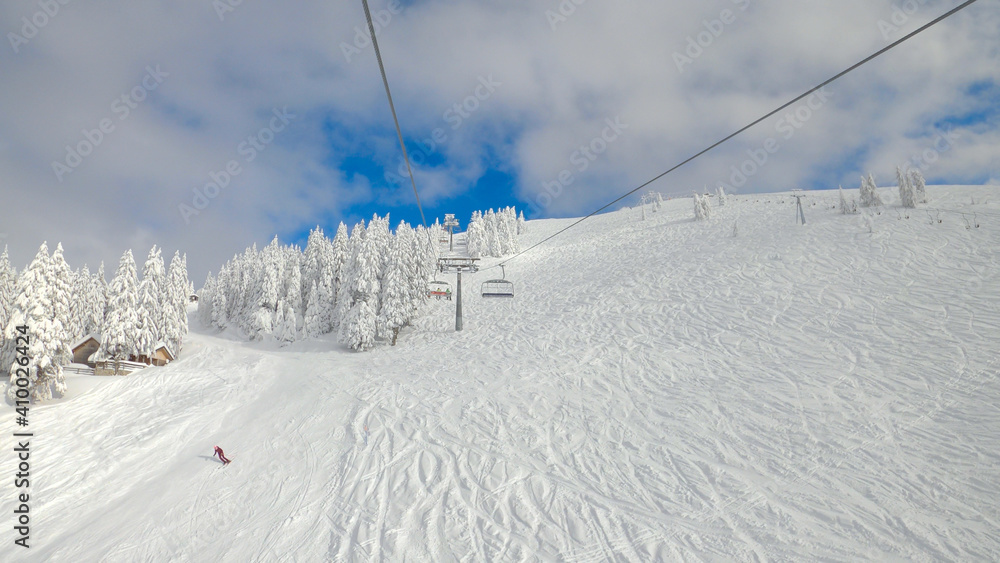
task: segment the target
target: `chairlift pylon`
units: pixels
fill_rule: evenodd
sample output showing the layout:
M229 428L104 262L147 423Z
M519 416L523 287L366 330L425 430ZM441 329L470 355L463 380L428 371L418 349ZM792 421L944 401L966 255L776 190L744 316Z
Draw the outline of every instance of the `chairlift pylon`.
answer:
M481 296L484 298L514 298L514 290L513 283L505 279L505 270L503 264L499 264L502 270L502 279L493 279L483 282L481 288Z

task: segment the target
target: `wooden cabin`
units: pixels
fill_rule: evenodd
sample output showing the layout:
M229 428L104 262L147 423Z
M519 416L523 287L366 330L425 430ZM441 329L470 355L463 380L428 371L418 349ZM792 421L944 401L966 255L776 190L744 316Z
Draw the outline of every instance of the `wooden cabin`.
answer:
M164 343L161 342L157 344L151 357L145 355L131 356L129 359L134 362L161 367L174 360L175 357L173 351Z
M73 363L84 364L92 368L95 366L94 362L89 358L99 349L100 345L99 339L93 335L88 335L72 345Z
M163 343L159 343L156 348L151 359L151 363L156 366L161 366L161 367L174 360L174 354L167 345Z

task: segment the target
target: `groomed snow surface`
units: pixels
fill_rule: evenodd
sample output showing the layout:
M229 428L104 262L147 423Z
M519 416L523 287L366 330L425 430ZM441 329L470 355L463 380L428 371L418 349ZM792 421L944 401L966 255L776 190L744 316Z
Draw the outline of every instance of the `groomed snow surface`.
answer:
M691 198L673 200L641 222L638 208L597 216L507 266L517 298L485 300L477 296L480 282L500 275L497 269L464 276L465 332L454 333L454 302L430 302L416 326L402 331L398 345L360 354L345 351L331 340L300 342L285 349L192 329L178 362L102 383L67 400L31 409L31 550L13 546L15 456L8 446L1 455L5 561L563 561L1000 560L1000 195L991 187L930 187L928 204L906 212L891 189L871 234L862 215L839 215L836 191L807 193L806 226L795 225L794 200L783 194L734 196L706 222L694 222ZM523 248L569 224L569 220L530 221ZM0 412L3 436L15 431L13 410L6 404ZM217 444L235 461L226 468L210 457Z

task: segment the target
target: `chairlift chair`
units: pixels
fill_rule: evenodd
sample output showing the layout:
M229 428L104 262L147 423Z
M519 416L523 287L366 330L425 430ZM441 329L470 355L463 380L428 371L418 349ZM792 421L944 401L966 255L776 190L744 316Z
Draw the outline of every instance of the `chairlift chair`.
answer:
M513 283L505 279L505 271L502 264L500 266L503 272L503 279L494 279L483 282L481 288L481 296L485 298L514 298L514 292Z
M444 298L448 300L452 300L452 295L449 283L442 281L433 281L428 284L427 296L439 299Z

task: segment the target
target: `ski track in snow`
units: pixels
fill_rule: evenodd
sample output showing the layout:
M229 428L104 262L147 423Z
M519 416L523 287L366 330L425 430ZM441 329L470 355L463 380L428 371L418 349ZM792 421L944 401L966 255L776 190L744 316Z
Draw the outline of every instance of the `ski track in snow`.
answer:
M5 561L361 561L948 560L1000 560L1000 252L1000 204L969 205L968 200L996 198L989 188L930 187L931 208L980 212L981 229L966 229L960 214L943 212L940 225L911 210L908 220L890 206L874 217L875 233L868 233L860 216L841 216L832 209L837 192L808 193L805 227L794 225L794 199L782 194L735 196L707 222L693 222L690 199L670 201L642 222L631 209L596 217L511 263L506 270L518 296L513 300L482 300L477 285L500 270L465 275L465 331L454 333L453 303L433 301L395 347L354 355L327 341L298 343L284 350L195 332L174 364L110 381L71 401L32 408L32 550L3 546ZM531 221L523 247L568 224L567 220ZM209 456L218 443L234 461L226 468ZM11 482L0 499L0 512L13 513ZM13 455L0 456L3 474L14 474ZM14 431L9 406L3 413L3 432Z

